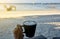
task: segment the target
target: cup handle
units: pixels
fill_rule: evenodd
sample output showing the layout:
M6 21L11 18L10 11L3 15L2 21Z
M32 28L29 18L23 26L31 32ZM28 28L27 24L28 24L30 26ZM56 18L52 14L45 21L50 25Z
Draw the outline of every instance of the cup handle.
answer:
M21 26L22 28L23 33L25 33L24 26L23 25Z

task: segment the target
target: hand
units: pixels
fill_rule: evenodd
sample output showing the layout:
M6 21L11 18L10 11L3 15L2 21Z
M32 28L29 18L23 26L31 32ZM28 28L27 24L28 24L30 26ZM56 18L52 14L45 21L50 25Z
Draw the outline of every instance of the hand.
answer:
M23 39L23 35L22 26L18 24L16 28L15 27L13 34L14 32L14 35L15 39Z

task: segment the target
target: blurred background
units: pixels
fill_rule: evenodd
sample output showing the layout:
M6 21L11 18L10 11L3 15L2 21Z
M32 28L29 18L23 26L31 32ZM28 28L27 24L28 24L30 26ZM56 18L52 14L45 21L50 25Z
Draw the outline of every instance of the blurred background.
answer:
M18 10L16 11L23 10L52 10L50 9L56 10L54 9L59 10L60 10L60 0L0 0L0 11L4 11L2 10L9 11L14 11Z
M59 10L60 10L60 0L0 0L0 39L14 39L13 34L13 30L16 26L18 24L23 24L23 22L29 20L33 20L37 22L36 32L34 37L36 37L42 35L48 38L48 39L52 39L54 37L60 37L60 33L59 35L60 31L60 11L56 11ZM6 11L13 11L11 12L4 12ZM23 37L26 38L28 37ZM43 10L43 11L42 12L42 10ZM45 10L45 11L44 12L44 10ZM49 11L50 10L52 11ZM1 13L1 11L2 11L2 12ZM15 11L16 11L16 12L15 13Z

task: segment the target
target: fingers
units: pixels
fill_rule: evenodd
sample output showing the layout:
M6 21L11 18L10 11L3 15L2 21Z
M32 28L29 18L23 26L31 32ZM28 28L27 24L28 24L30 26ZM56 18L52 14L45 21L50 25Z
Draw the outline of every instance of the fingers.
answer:
M14 30L14 35L15 39L23 39L23 33L21 25L17 25L17 26Z
M23 31L22 26L22 25L17 24L17 28Z

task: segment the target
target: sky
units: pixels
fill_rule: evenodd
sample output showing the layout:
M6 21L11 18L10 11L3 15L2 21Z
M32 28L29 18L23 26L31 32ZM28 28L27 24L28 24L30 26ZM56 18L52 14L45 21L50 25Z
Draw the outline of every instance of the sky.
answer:
M0 0L0 3L60 3L60 0Z

